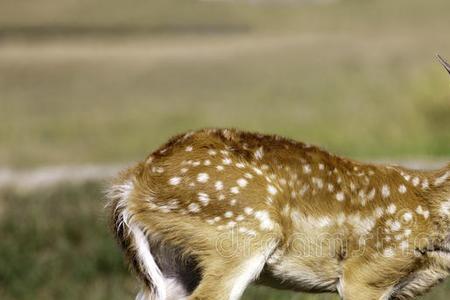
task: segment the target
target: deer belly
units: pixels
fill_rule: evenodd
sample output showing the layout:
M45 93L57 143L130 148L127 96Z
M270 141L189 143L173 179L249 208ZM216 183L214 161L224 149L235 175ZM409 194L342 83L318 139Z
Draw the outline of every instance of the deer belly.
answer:
M265 285L281 289L289 289L304 292L314 292L318 293L325 292L336 292L339 279L338 265L335 259L328 257L299 257L294 254L282 256L274 261L269 261L259 283Z

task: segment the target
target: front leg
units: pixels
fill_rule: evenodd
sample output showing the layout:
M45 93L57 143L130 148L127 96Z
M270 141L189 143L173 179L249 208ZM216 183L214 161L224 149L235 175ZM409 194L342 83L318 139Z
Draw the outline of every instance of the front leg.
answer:
M404 278L400 283L396 285L392 294L392 299L399 300L413 299L415 297L422 295L441 282L446 279L449 274L449 262L445 257L436 253L427 254L428 258L426 265L422 268Z
M362 300L360 299L369 300L389 300L391 293L392 289L386 288L388 289L379 288L371 286L362 280L349 276L345 277L345 275L341 280L340 285L340 289L339 293L342 300Z
M417 267L414 257L399 256L387 257L379 253L372 253L357 257L351 258L343 264L343 274L340 283L340 294L343 300L356 300L360 299L371 300L388 300L393 299L398 283L409 274Z
M236 246L236 252L232 255L224 255L220 253L211 254L208 258L208 262L202 271L202 278L198 286L188 300L239 300L247 286L259 277L268 258L277 247L278 242L271 237L268 238L259 240L261 245L257 243L251 245L242 243Z

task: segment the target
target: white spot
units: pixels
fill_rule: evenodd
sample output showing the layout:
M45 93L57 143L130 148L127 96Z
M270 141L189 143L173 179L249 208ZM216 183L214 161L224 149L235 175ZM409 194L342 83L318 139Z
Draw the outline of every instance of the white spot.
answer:
M202 163L199 161L195 161L191 164L194 166L198 166Z
M365 204L366 200L366 195L364 190L360 190L358 193L358 197L360 198L363 204Z
M231 165L232 161L230 158L224 158L222 161L223 164L226 165Z
M262 158L264 154L263 147L261 147L257 149L254 154L255 158L259 160L262 159Z
M344 193L342 192L338 192L336 195L336 199L340 202L344 201L345 197Z
M224 213L224 217L227 218L231 218L233 216L233 212L229 211L228 211Z
M237 180L237 184L241 187L243 187L247 186L248 182L246 179L242 178L241 178Z
M246 208L245 206L244 211L247 215L252 215L254 211L253 208L247 207Z
M188 172L188 168L183 168L180 170L182 174L183 174L187 172Z
M394 204L390 204L387 208L387 212L392 215L393 213L394 215L397 209L396 205Z
M170 177L169 184L172 185L177 185L181 182L181 178L179 177L172 177L171 179Z
M405 229L404 233L405 237L408 237L412 234L412 230L410 229Z
M253 169L256 174L258 175L262 175L264 173L258 168L254 167Z
M211 161L208 159L204 161L204 165L207 166L211 165Z
M202 183L206 183L209 179L209 175L206 173L199 173L197 176L197 181Z
M447 171L446 173L439 177L434 181L434 185L438 186L444 183L450 175L450 171Z
M398 189L398 191L402 194L406 193L407 189L405 185L401 184Z
M260 228L263 230L269 230L273 229L274 225L272 220L271 220L268 212L264 210L260 211L256 211L254 215L256 219L260 221Z
M221 165L217 165L216 168L218 171L223 171L224 169L225 168Z
M272 195L276 195L277 193L277 189L272 185L268 185L267 187L267 191Z
M227 223L227 227L230 228L234 228L235 227L237 223L234 221L230 221Z
M362 220L359 214L355 214L348 217L348 221L353 227L357 235L367 235L374 227L376 223L375 219L373 218L363 218Z
M422 215L425 219L429 219L428 218L430 214L428 210L423 210L422 206L419 205L416 210L416 212L420 215Z
M387 185L383 185L381 191L383 198L386 198L390 196L390 190L388 186Z
M237 200L236 199L232 199L231 201L230 199L230 204L231 206L235 206L237 202Z
M339 213L337 217L337 224L340 226L344 224L346 220L346 215L343 213Z
M244 227L240 227L239 230L239 232L243 233L251 237L255 237L256 236L256 232L255 231Z
M413 216L411 212L407 212L403 215L403 218L406 222L410 222L413 218Z
M222 190L224 186L223 187L223 182L221 181L216 181L215 184L215 189L218 191Z
M402 241L400 244L400 248L403 250L407 250L409 248L409 244L408 241Z
M249 173L245 173L244 176L245 177L249 179L252 179L253 177L253 175Z
M391 230L395 232L400 230L401 228L401 223L397 221L395 221L391 224L390 228L391 226Z
M211 149L209 151L208 149L208 154L212 156L216 155L217 153L215 150Z
M429 183L428 179L424 179L422 182L422 186L421 184L422 189L427 189L429 187Z
M418 186L420 182L420 179L418 177L414 177L412 180L413 187L414 186Z
M448 200L443 202L441 205L441 213L445 215L450 215L450 197Z
M230 192L233 194L239 194L239 188L237 187L232 187L231 189L230 187Z
M319 217L316 221L317 226L323 228L323 227L327 227L332 225L332 222L330 218L328 217Z
M226 150L220 150L221 154L225 156L228 156L229 154L230 153Z
M214 217L214 222L219 222L222 218L218 216Z
M384 214L383 208L379 207L378 206L375 210L375 214L377 218L381 218Z
M239 169L245 168L245 164L243 163L239 163L241 162L235 164L237 168L241 168Z
M221 201L225 199L225 195L223 194L219 194L218 199L219 200Z
M244 220L246 218L242 215L238 215L236 218L236 222L237 220L239 222Z
M424 214L423 213L423 209L421 205L420 205L416 208L416 212L420 215Z
M312 180L313 183L320 189L324 188L323 187L323 180L320 178L313 177Z
M319 163L318 168L319 166L319 170L324 170L324 164L323 163Z
M305 195L309 188L309 185L305 184L305 186L304 184L299 192L300 195L303 196Z
M190 205L189 203L188 210L191 212L196 213L200 211L200 209L199 205L195 203L191 203Z
M201 192L197 193L199 201L205 206L208 205L208 204L210 200L209 196L208 195L208 194Z
M334 185L330 183L328 185L328 190L329 192L333 192L334 190Z
M306 175L307 174L311 173L311 166L307 164L308 165L304 165L303 167L303 171Z
M193 149L193 147L191 146L187 146L185 149L186 152L191 152Z
M388 257L393 257L395 255L395 251L391 248L386 248L383 253L383 256Z

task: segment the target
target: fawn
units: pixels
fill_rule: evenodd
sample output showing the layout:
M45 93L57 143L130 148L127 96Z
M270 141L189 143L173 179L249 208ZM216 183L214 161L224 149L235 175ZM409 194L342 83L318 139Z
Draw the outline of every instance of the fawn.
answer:
M450 164L438 171L418 171L396 166L365 164L333 155L316 147L277 136L256 134L230 129L204 129L175 137L136 166L125 171L116 179L109 191L112 224L117 238L143 285L136 300L207 299L239 299L248 285L253 282L283 289L308 292L337 292L344 300L377 299L410 299L427 291L450 273Z

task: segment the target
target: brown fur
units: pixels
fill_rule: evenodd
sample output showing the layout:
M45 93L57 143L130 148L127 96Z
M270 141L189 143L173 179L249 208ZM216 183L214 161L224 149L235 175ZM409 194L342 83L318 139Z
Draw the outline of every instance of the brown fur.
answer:
M255 134L231 129L206 129L177 136L153 153L144 161L120 175L110 190L113 230L134 268L146 287L140 299L157 299L157 288L146 270L148 266L138 252L137 239L133 236L130 224L134 225L146 235L151 253L166 279L172 277L191 299L238 299L243 290L236 278L249 283L259 277L259 283L281 288L314 292L339 292L343 299L410 299L427 291L447 276L450 268L449 242L450 184L450 165L438 171L417 171L395 166L365 164L333 155L316 147L277 136Z

